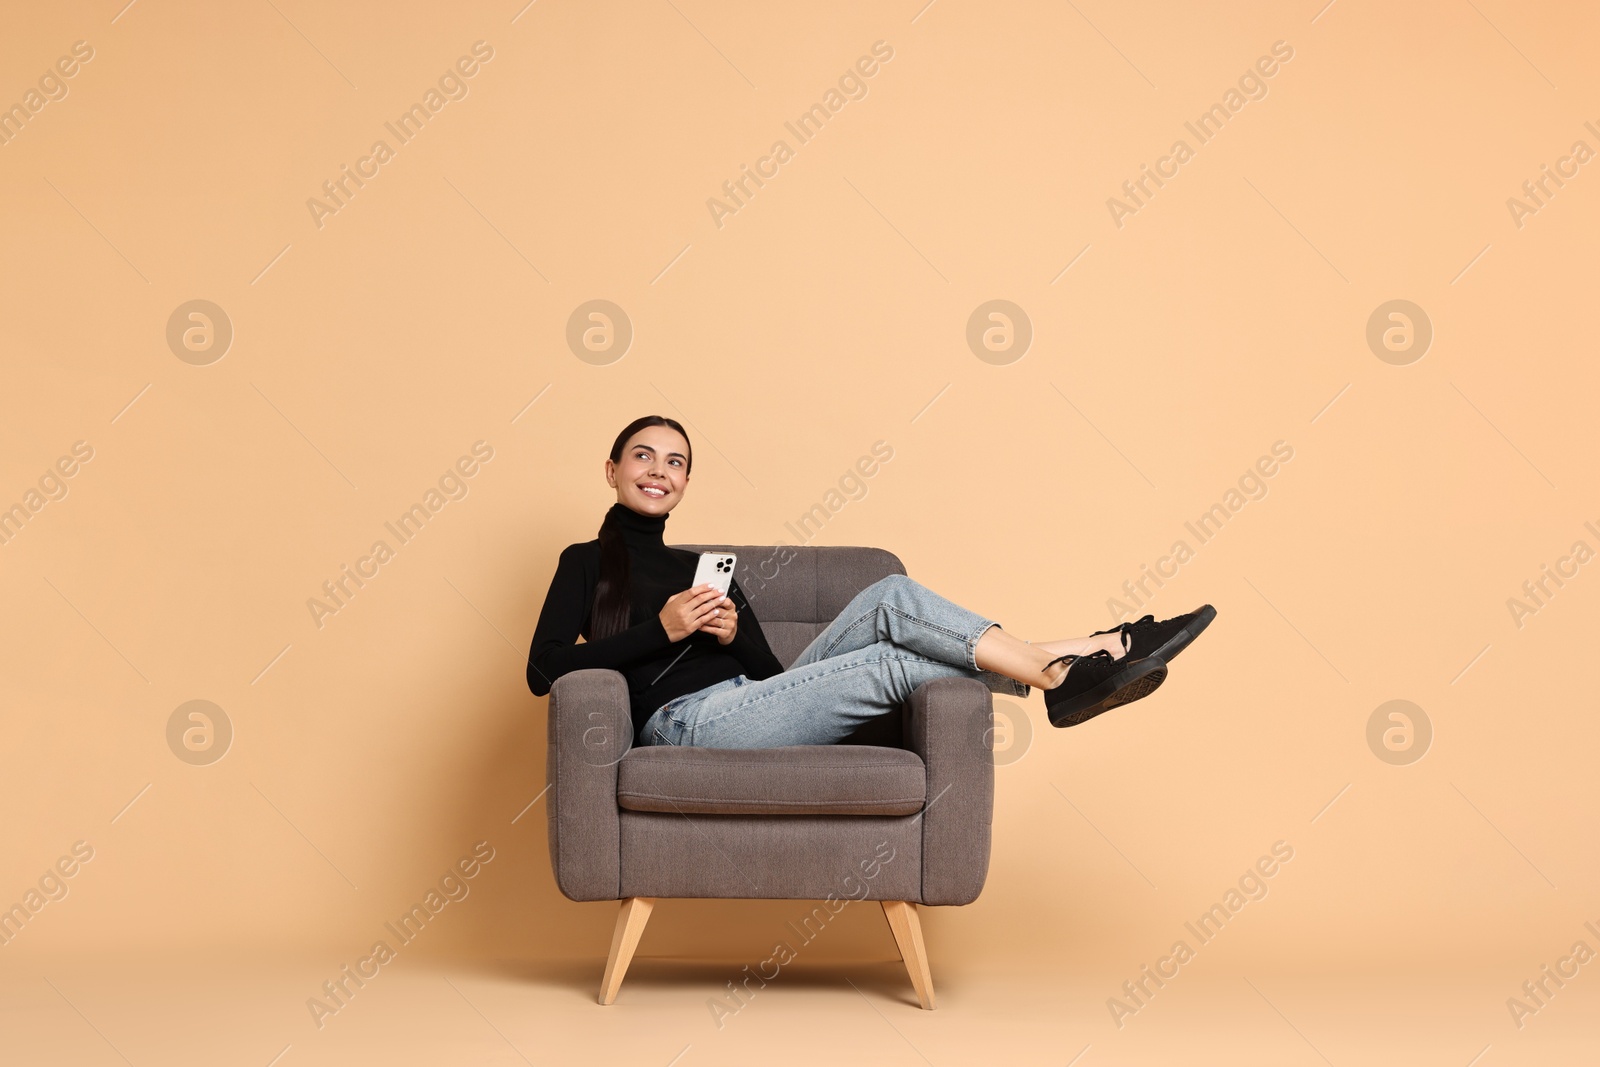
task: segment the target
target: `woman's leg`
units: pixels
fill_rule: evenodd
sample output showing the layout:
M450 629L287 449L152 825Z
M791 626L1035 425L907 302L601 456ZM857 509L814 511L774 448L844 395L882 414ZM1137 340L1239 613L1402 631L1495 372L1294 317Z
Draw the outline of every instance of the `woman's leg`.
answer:
M1084 655L1103 649L1117 659L1125 655L1120 633L1033 643L1016 638L997 625L983 633L974 650L976 662L983 668L1014 678L1023 678L1042 688L1053 688L1070 669L1071 664L1056 664L1046 669L1041 682L1039 672L1041 659L1047 663L1063 654Z
M716 687L678 699L652 717L654 735L648 743L721 748L762 748L792 745L826 745L844 740L863 722L900 711L917 687L930 680L947 677L975 677L986 682L993 692L1014 693L1019 683L993 672L978 671L934 659L889 641L879 641L833 656L814 660L764 680L734 679L737 684Z
M1115 645L1113 655L1121 655L1120 638L1115 634L1032 645L1005 632L1000 624L954 603L905 575L892 574L862 589L796 659L791 669L887 640L935 660L990 675L999 675L1017 684L1005 690L990 686L991 690L1028 696L1029 687L1054 688L1070 667L1059 663L1047 669L1045 665L1064 652L1080 650L1086 652Z

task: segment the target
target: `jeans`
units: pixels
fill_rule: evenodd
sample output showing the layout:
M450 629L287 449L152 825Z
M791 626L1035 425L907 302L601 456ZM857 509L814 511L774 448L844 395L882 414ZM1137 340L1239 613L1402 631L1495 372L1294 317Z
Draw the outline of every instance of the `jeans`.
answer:
M905 575L893 574L861 590L784 672L763 680L752 680L742 674L666 702L647 719L638 743L724 748L757 748L838 743L865 721L898 711L920 684L938 678L971 676L994 692L1026 697L1029 685L976 666L975 647L982 633L997 623L941 597Z

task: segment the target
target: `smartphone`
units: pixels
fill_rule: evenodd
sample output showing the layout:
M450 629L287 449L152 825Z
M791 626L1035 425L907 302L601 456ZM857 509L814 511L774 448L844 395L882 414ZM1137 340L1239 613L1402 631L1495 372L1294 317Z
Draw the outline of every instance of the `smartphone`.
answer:
M692 585L697 586L708 583L727 597L734 574L737 555L725 553L703 552L699 557L696 573Z

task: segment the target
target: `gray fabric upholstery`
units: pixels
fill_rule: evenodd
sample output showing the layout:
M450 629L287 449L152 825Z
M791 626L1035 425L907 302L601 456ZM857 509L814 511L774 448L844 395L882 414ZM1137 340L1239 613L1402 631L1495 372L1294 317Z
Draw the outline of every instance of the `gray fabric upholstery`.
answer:
M549 698L547 777L547 819L552 864L559 889L572 900L619 900L620 866L616 763L631 748L633 737L631 712L626 680L620 672L608 669L584 669L561 676L554 681Z
M990 849L994 783L991 691L975 678L942 678L918 686L904 710L906 743L926 765L928 802L922 821L924 861L920 902L928 904L966 904L977 898L986 878Z
M807 745L759 749L676 748L669 746L634 748L619 764L617 799L622 808L636 811L717 814L812 814L913 815L925 804L926 769L917 754L902 749L863 746Z
M634 749L626 681L614 670L582 670L558 678L550 693L547 814L556 884L572 900L615 900L632 896L903 900L926 904L966 904L977 898L987 875L993 802L992 693L975 678L942 678L919 687L900 715L883 716L841 745L739 751L667 746ZM732 551L739 556L736 574L775 653L786 668L862 588L891 573L907 573L895 555L878 548L717 545L675 545L691 551Z
M920 817L698 815L626 812L620 817L623 855L622 890L623 896L821 899L854 895L859 899L919 900L922 874Z

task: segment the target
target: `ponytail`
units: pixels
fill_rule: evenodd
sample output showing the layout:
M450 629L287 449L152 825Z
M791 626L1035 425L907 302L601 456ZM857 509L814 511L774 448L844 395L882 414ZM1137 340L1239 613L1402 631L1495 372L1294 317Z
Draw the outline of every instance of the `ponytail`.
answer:
M623 631L631 624L630 565L628 553L614 513L609 510L599 530L600 556L599 574L590 628L590 640L597 640Z

